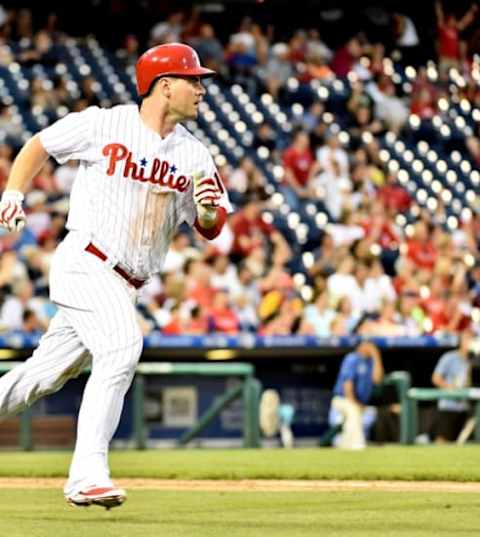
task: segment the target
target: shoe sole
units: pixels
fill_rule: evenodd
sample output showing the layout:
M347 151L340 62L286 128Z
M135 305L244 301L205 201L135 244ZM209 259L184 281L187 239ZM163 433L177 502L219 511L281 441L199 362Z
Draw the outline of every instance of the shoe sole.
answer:
M103 507L107 510L109 510L112 508L120 506L126 501L126 496L105 496L107 497L95 498L91 498L93 499L86 498L85 501L74 501L73 499L69 498L66 499L67 503L72 507L88 507L92 505Z

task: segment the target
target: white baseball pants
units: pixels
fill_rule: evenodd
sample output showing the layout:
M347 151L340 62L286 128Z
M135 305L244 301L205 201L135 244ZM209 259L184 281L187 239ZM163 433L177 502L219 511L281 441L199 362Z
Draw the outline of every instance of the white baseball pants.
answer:
M343 397L335 396L331 403L334 408L343 415L344 419L341 437L341 441L338 447L345 449L361 449L366 447L366 441L363 429L363 412L362 407L348 399Z
M58 311L32 356L22 364L0 378L0 417L15 414L45 395L59 390L68 379L78 376L85 366L91 365L91 374L85 388L78 418L76 445L64 494L72 494L90 485L105 486L111 485L108 463L108 447L119 422L125 395L131 383L142 349L143 338L136 317L135 302L136 290L99 259L83 250L90 240L76 232L70 232L55 254L50 273L50 296L58 306Z

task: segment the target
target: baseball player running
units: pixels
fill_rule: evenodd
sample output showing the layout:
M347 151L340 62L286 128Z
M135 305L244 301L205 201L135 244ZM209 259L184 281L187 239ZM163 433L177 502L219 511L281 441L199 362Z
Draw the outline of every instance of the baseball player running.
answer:
M135 301L138 290L151 275L159 271L176 228L185 220L209 240L219 234L231 208L228 198L209 151L179 123L197 117L199 105L205 93L201 78L212 76L215 72L202 67L195 51L187 45L176 43L152 47L140 57L136 66L137 87L142 104L119 105L109 109L91 107L79 113L71 113L32 137L17 155L0 202L0 224L11 231L20 231L26 223L22 203L29 183L51 154L61 164L72 158L81 162L72 190L67 227L70 231L55 253L50 272L50 297L59 309L31 357L0 379L0 416L4 417L21 411L41 397L60 389L68 379L75 377L89 364L91 369L79 412L76 445L64 491L67 502L77 506L99 505L108 508L122 505L127 493L112 483L107 459L109 444L118 425L125 395L131 383L142 349L143 338L136 319Z

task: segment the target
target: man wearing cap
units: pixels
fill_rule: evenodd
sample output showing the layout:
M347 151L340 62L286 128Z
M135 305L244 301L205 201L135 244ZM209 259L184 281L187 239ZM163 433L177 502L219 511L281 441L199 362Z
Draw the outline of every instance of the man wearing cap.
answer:
M137 89L142 102L103 109L93 106L79 113L71 113L31 138L17 156L0 203L0 224L12 232L22 230L26 219L22 204L30 181L51 155L61 164L76 159L80 164L72 189L67 223L68 235L55 252L50 273L50 296L58 311L32 357L0 379L0 418L16 413L45 395L59 390L67 380L80 374L87 365L91 367L79 414L76 446L64 491L67 502L74 506L100 505L108 509L123 504L127 494L111 482L107 456L110 442L119 422L125 395L131 383L142 349L143 339L137 320L135 305L138 289L154 274L160 271L171 240L182 221L194 227L209 240L219 234L231 207L224 187L207 148L180 124L184 121L197 118L199 106L205 93L201 79L214 75L213 71L202 67L195 51L185 44L171 43L151 48L141 56L136 65Z

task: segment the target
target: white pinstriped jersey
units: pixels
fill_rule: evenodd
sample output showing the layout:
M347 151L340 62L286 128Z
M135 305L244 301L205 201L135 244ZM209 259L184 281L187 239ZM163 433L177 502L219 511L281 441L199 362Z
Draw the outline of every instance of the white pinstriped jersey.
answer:
M183 221L193 226L196 216L191 175L200 171L216 180L223 194L219 204L231 212L231 205L212 158L205 146L180 124L164 140L141 120L137 104L128 104L106 109L91 107L79 113L72 113L40 132L40 139L46 151L61 164L72 159L81 161L71 192L67 229L82 232L107 254L111 263L119 263L138 278L146 278L160 270L174 232Z

